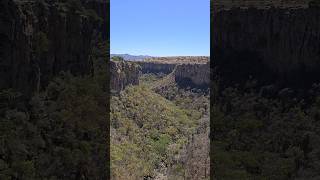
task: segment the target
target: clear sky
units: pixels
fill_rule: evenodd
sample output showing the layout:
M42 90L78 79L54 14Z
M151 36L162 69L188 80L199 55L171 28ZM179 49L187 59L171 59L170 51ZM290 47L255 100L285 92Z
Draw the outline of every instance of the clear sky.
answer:
M123 54L127 53L133 55L169 56L181 55L182 56L197 56L202 55L209 56L210 46L210 0L111 0L110 9L111 7L111 54Z

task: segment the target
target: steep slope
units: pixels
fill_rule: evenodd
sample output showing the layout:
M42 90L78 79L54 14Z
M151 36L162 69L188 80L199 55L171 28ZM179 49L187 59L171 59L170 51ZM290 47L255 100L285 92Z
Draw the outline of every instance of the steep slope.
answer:
M121 93L119 97L113 96L111 100L111 152L112 178L117 179L133 178L134 179L151 178L157 175L162 166L169 167L176 165L182 166L177 161L180 150L186 142L188 135L192 133L196 126L199 113L195 111L183 109L152 91L145 86L134 86L128 88ZM179 168L176 168L174 174L181 178L183 175ZM166 177L169 175L165 173Z

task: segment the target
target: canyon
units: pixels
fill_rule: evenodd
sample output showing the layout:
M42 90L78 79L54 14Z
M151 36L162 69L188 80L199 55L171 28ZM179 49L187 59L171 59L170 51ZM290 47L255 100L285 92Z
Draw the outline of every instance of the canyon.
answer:
M143 61L127 61L120 58L113 58L110 62L110 69L111 75L110 86L112 94L111 99L111 149L115 148L122 149L111 153L111 160L114 167L112 178L117 179L124 179L128 173L137 179L207 179L210 177L209 138L209 95L210 73L210 64L209 57L197 57L178 56L174 57L157 57L148 58ZM125 167L123 173L121 164L125 162L130 165L133 160L124 153L129 150L122 143L133 145L142 143L135 139L140 139L149 145L139 146L136 151L146 152L143 161L137 152L131 155L136 158L136 168L146 167L151 170L147 172L135 171L127 170ZM125 128L123 124L133 124L138 127L134 134L130 133L130 128L124 134L122 129ZM141 139L140 130L144 134ZM150 160L157 156L156 161ZM124 158L121 159L115 158L120 156Z
M124 87L130 84L135 85L139 85L139 78L141 74L152 73L156 74L159 73L172 76L174 81L183 87L187 87L187 86L205 89L209 87L210 81L210 68L209 57L190 57L181 56L177 57L169 57L150 58L144 61L112 61L112 59L110 63L111 79L111 89L116 91L120 91L124 89Z

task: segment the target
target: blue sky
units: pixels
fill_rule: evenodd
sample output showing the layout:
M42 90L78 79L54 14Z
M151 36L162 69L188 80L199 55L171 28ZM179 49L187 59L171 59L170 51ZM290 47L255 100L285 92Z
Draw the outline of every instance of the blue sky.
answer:
M110 9L111 7L111 54L122 54L126 53L134 55L169 56L181 55L182 56L193 56L204 55L209 56L210 46L210 0L111 0Z

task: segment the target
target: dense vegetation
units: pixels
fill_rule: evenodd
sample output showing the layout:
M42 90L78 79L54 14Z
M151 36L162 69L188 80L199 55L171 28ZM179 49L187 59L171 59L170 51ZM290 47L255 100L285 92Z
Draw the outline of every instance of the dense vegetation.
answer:
M206 102L209 107L208 97L203 95L196 94L174 87L175 91L165 91L171 95L169 100L162 93L162 96L150 88L150 87L165 75L157 75L147 74L141 77L142 83L138 86L129 86L118 96L111 97L111 168L112 178L117 179L139 179L155 177L162 173L170 179L183 179L184 175L184 165L181 157L189 137L194 131L198 125L198 121L205 111L201 112L197 106L190 107L192 100L198 99Z
M312 88L308 90L297 90L286 88L276 91L270 85L258 88L249 86L245 87L236 86L223 88L215 91L216 100L213 102L211 115L212 119L212 155L214 171L213 173L216 179L277 179L281 180L292 179L320 179L319 166L320 158L319 154L320 150L319 145L320 141L319 130L319 101L319 85L314 84ZM255 84L253 81L248 81L246 85Z
M95 71L94 76L90 75L82 76L74 76L68 73L62 73L52 81L45 90L39 93L35 93L32 97L26 97L22 94L11 89L1 90L0 97L0 179L99 179L107 177L107 164L106 160L107 146L107 131L108 127L107 114L106 68L105 58L103 57L105 45L101 44L100 48L96 48L92 54L95 64Z

